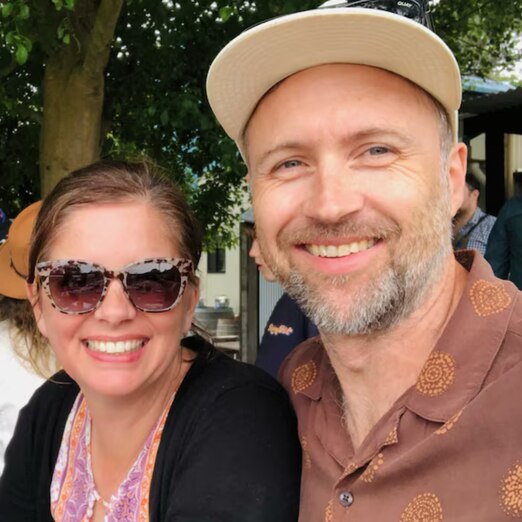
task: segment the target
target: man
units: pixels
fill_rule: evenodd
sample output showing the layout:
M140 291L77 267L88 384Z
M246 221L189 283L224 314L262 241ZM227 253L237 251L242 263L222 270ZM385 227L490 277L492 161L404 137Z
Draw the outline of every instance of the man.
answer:
M210 69L207 86L210 103L220 123L237 144L247 164L258 237L264 259L286 289L318 327L321 336L304 342L284 363L281 374L297 412L303 452L303 467L300 522L353 520L359 522L505 521L522 517L522 418L519 405L522 388L522 301L514 285L496 279L485 260L470 250L453 257L450 222L461 204L466 168L466 146L457 142L457 113L461 96L460 74L452 53L438 37L420 23L395 13L405 13L421 22L426 18L416 1L391 1L378 3L396 12L390 13L371 8L375 2L364 2L366 8L346 7L311 10L268 21L247 31L223 48Z
M476 249L483 255L485 254L488 238L496 219L495 217L487 214L478 206L478 201L480 194L480 184L476 178L470 172L466 176L463 194L463 202L454 219L453 226L453 245L455 250L462 249Z
M277 377L281 364L290 352L303 341L318 334L317 328L301 310L294 300L285 292L278 300L274 307L268 320L258 349L255 365L265 370L273 376ZM266 264L261 254L258 241L254 236L249 254L255 261L261 275L269 282L275 282L276 278Z
M498 217L491 231L488 242L485 257L491 265L496 276L504 279L508 279L514 283L519 289L522 289L522 196L518 195L511 198L506 201L500 210Z

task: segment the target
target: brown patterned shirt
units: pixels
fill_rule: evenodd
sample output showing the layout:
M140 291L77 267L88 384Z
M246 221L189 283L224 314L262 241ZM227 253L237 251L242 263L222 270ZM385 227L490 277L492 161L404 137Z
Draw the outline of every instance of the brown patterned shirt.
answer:
M373 428L359 448L354 452L348 433L342 424L339 385L319 338L307 340L285 360L280 376L290 395L299 419L299 429L303 452L303 465L300 522L345 521L368 522L498 522L522 518L522 295L513 284L495 278L488 264L478 255L465 251L457 254L459 260L470 272L464 293L458 306L420 374L417 383L403 395Z

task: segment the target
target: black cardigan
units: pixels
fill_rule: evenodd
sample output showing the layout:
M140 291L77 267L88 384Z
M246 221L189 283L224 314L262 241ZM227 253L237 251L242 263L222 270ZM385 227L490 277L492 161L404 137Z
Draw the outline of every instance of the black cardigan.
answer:
M296 521L298 515L300 468L301 459L295 419L285 392L275 380L257 368L233 360L213 350L209 353L199 355L192 365L177 393L166 422L155 464L150 493L150 522L287 522ZM0 520L7 522L52 522L50 511L50 484L67 417L79 390L77 384L63 371L52 379L62 384L48 381L38 389L26 407L21 411L13 438L6 451L4 472L0 480Z

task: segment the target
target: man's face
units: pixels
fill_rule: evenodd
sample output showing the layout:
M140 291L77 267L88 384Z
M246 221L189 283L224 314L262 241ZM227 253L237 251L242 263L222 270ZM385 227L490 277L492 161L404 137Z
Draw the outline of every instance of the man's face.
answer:
M465 147L455 147L448 160L449 176L441 163L439 122L434 106L424 94L400 77L375 68L355 65L337 64L316 67L296 74L284 81L263 99L252 117L247 130L247 151L254 212L261 250L267 264L323 332L347 334L365 334L389 328L414 310L437 279L451 252L451 217L460 204L464 174Z

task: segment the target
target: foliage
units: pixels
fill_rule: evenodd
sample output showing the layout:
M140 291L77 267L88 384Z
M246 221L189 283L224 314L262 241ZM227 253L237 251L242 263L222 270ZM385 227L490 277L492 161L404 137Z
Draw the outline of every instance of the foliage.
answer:
M522 0L499 1L495 0L442 0L432 8L436 31L444 39L456 56L462 71L466 74L479 76L485 78L497 74L500 70L511 70L516 63L522 60L522 49L518 45L522 31Z
M106 72L101 152L102 157L126 157L147 156L158 162L181 184L205 227L207 248L232 244L235 238L235 229L245 195L243 180L245 171L235 147L217 125L206 100L205 79L209 65L223 45L247 27L267 18L315 6L319 2L307 0L199 0L189 1L157 0L127 0L116 27L110 59ZM0 206L12 217L23 206L39 197L39 138L43 100L41 86L46 64L50 57L75 43L75 24L81 11L97 5L103 0L0 0ZM522 32L522 0L499 2L492 0L440 0L432 9L436 29L455 52L464 72L485 76L492 74L500 67L508 67L516 57L515 34Z

